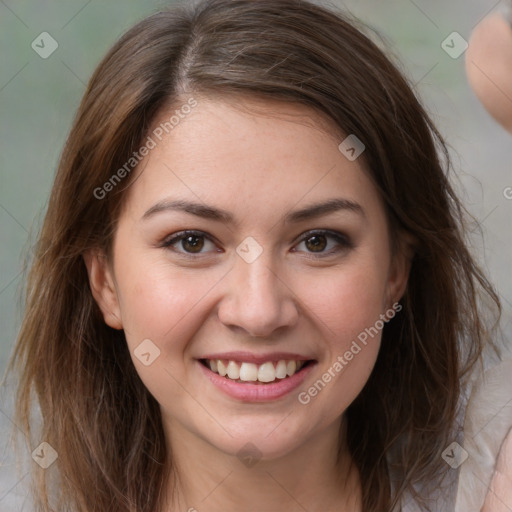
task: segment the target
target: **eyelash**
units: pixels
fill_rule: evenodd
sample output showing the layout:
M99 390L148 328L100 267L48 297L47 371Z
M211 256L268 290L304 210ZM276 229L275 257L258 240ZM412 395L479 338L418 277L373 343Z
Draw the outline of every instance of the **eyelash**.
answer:
M327 252L318 252L320 253L309 252L310 257L314 259L322 258L333 255L341 250L345 249L345 250L353 248L353 244L347 236L339 232L323 229L319 229L315 230L310 230L302 234L296 243L299 244L314 236L323 236L334 239L340 247L334 250ZM169 249L182 256L197 260L197 256L205 253L194 253L177 251L171 246L176 243L187 238L189 236L193 236L206 239L215 244L214 240L203 232L192 230L186 230L174 234L169 238L165 239L161 245L161 247Z

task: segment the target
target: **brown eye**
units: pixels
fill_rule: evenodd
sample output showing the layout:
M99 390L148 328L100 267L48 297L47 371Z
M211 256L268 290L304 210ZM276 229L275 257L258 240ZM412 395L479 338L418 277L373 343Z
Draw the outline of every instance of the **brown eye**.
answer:
M176 233L171 237L164 241L161 246L183 255L203 254L214 251L216 250L216 246L207 235L201 232L181 231L183 232ZM211 248L207 248L208 244L210 244Z
M181 240L181 244L182 248L186 251L195 253L200 252L204 245L204 237L193 235L189 235Z
M314 235L309 237L305 241L306 247L313 252L320 252L324 250L327 245L326 238L324 235Z
M349 237L339 232L327 230L318 230L314 231L310 231L302 235L300 242L297 247L303 244L305 248L304 252L311 254L316 252L315 257L320 257L331 256L337 253L348 250L354 247L352 242ZM295 247L292 252L296 252Z

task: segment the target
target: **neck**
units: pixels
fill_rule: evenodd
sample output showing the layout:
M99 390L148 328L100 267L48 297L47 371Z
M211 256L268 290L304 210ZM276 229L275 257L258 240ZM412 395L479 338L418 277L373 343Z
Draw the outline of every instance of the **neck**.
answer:
M167 440L172 456L172 473L167 488L165 506L161 512L233 512L241 510L245 512L301 512L305 510L329 512L340 511L360 512L362 500L359 474L346 448L345 425L341 420L309 439L293 451L278 458L242 462L236 455L227 454L187 431L179 431L179 426L173 424L172 429L167 428L166 432L172 433Z

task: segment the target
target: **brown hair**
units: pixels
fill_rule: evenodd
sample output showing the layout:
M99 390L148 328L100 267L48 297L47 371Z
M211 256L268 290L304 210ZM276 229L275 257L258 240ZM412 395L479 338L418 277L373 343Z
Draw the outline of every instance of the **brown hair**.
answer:
M347 134L354 134L365 143L364 162L386 205L392 233L410 232L417 242L402 312L385 326L378 360L367 384L346 412L349 448L361 475L364 512L390 511L405 491L421 481L438 482L444 463L439 455L452 440L460 392L460 379L477 361L488 336L479 297L485 294L500 313L499 299L471 256L465 244L465 212L447 177L451 165L445 143L418 101L406 79L368 36L343 14L302 0L207 0L194 5L173 7L148 17L132 28L112 47L91 78L64 149L28 282L25 314L10 367L21 372L16 406L18 422L30 434L31 394L35 389L42 416L42 429L38 435L53 446L60 456L50 470L39 470L35 499L40 510L152 512L159 506L172 460L166 449L158 404L142 383L132 363L123 332L107 327L91 294L83 254L92 247L104 249L107 255L130 175L101 200L93 194L139 149L157 115L170 105L184 104L191 95L257 95L264 98L302 104L328 115ZM59 488L52 499L49 478L53 475ZM399 484L391 486L391 469Z

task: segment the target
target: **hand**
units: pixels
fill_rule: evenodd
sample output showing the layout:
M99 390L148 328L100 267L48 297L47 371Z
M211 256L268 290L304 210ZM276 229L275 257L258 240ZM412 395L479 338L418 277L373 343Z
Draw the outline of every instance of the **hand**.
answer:
M476 26L469 40L469 46L465 54L466 71L469 82L475 93L489 113L512 134L512 20L507 20L501 14L495 13L488 16Z

